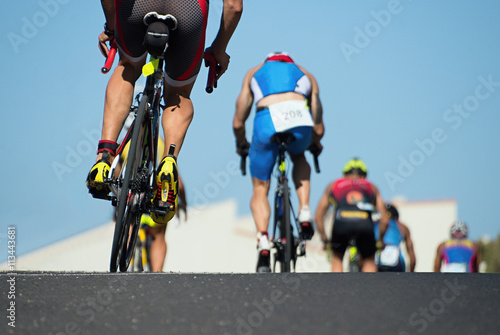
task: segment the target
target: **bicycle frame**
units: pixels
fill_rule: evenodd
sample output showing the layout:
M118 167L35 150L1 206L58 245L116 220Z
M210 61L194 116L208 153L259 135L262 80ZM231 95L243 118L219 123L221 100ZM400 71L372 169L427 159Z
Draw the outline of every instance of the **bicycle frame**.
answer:
M139 106L135 110L135 118L125 138L120 147L110 170L111 179L109 183L111 190L116 195L118 209L114 240L113 244L110 268L112 272L116 271L118 261L121 272L127 271L134 251L142 214L150 211L156 173L158 132L159 130L160 104L163 88L163 60L151 58L154 70L147 78L145 88L140 99ZM127 159L123 162L120 174L115 178L115 170L120 162L126 143L130 143ZM125 191L128 194L120 194Z
M297 256L296 248L302 241L300 240L301 232L300 226L297 221L290 198L290 189L288 185L287 168L286 160L287 144L293 137L278 138L279 149L278 153L277 166L278 173L277 180L277 184L275 192L275 198L274 217L272 231L272 246L275 250L274 255L273 272L276 272L276 263L280 262L280 272L288 272L292 271L291 263L295 271ZM292 225L296 228L299 237L294 236ZM279 227L279 236L276 234Z
M144 139L143 148L149 148L147 156L141 158L144 164L145 160L150 163L149 168L155 169L156 163L158 157L157 146L159 135L159 119L161 115L160 102L163 89L163 73L158 66L153 76L148 77L146 81L146 86L143 92L135 98L139 102L139 96L143 97L147 97L147 107L142 121L145 127L144 131L145 135L139 137ZM135 127L139 127L142 125L136 125L136 120L135 118L125 137L117 151L117 155L114 160L110 170L110 176L113 176L119 164L122 160L121 158L125 147L130 141L132 132ZM109 182L113 193L117 196L120 192L120 178L112 178ZM120 175L123 179L126 169L126 161L123 161ZM154 188L154 179L150 179L150 188ZM139 106L134 108L136 118Z

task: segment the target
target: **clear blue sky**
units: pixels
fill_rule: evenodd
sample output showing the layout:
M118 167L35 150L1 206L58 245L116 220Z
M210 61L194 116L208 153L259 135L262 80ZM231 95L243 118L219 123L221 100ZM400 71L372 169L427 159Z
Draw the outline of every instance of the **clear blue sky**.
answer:
M458 204L458 216L469 223L472 237L496 236L500 231L496 208L500 161L499 131L500 117L500 40L500 3L494 0L464 1L403 0L399 1L331 1L247 0L244 4L244 14L228 50L231 57L230 67L211 96L203 92L207 73L203 67L192 96L195 106L195 116L179 160L179 166L187 187L189 205L196 207L231 198L238 200L240 214L249 214L250 179L239 174L231 125L235 102L244 74L272 51L285 51L318 78L326 128L320 162L322 173L313 175L311 201L314 210L326 183L338 177L345 162L353 156L362 157L369 169L369 178L377 185L386 200L400 195L410 200L455 199ZM83 182L95 159L95 150L101 126L104 92L109 76L99 73L104 61L96 45L104 20L99 1L89 2L66 0L4 1L0 21L2 86L0 92L4 118L0 125L2 186L0 196L0 260L6 259L7 225L16 224L18 255L107 222L112 216L109 202L91 199ZM207 44L215 37L223 1L211 0Z

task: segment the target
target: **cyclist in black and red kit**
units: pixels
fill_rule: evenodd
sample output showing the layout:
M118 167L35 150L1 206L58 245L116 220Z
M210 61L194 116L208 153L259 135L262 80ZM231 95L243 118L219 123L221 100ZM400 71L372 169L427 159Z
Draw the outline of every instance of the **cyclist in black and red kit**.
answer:
M325 245L330 242L333 249L332 272L343 272L342 263L345 251L351 239L355 239L358 250L361 256L362 272L377 272L377 267L375 263L375 253L378 245L383 248L383 238L388 225L384 202L376 186L366 180L367 170L366 166L360 159L352 159L346 165L343 171L344 177L329 184L322 196L316 210L315 219L318 231ZM334 223L331 240L328 241L324 226L324 217L330 205L334 206ZM380 226L380 236L376 243L375 239L371 214L376 210L381 213Z
M174 198L177 205L177 184L178 180L176 159L178 155L194 113L190 95L202 62L204 52L211 52L220 67L215 78L219 77L228 69L229 57L226 53L226 47L241 17L243 0L223 0L223 11L219 31L211 46L204 51L209 1L205 0L100 0L106 18L105 29L99 36L99 45L105 57L110 53L106 43L116 39L120 56L120 60L109 81L106 92L101 140L99 141L97 162L90 171L87 180L87 186L91 194L103 196L110 192L104 181L107 177L118 146L116 142L132 102L135 82L139 77L147 56L143 42L147 27L143 20L146 14L153 12L163 15L169 14L175 17L177 25L170 33L168 48L165 55L165 68L166 76L164 94L166 107L162 116L162 123L166 146L176 145L174 157L167 156L168 150L165 150L165 156L159 165L157 179L162 193L168 191L168 196ZM166 216L152 218L158 223L164 224L174 217L177 207ZM165 180L169 180L167 184L163 184Z

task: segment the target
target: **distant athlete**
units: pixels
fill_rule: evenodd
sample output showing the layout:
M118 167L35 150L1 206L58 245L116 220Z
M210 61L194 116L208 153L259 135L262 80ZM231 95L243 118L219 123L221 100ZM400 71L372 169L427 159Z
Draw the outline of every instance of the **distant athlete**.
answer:
M350 240L354 239L361 258L361 272L377 272L377 267L375 263L375 255L377 248L383 246L383 238L388 226L387 217L384 203L377 187L366 179L367 171L366 165L361 160L354 158L347 163L343 170L343 177L336 180L328 185L323 194L316 209L315 220L319 234L325 246L330 243L333 251L332 266L332 272L343 272L343 257ZM330 206L334 206L334 221L331 240L327 239L324 222L324 218ZM376 210L381 214L380 225L380 233L377 242L373 230L373 223L371 215Z
M481 261L481 255L480 250L477 244L471 240L467 239L468 233L468 228L465 222L456 220L452 225L450 231L451 239L440 244L437 249L434 267L434 272L455 272L464 273L479 272L479 265Z
M401 244L404 240L409 260L409 271L414 272L416 264L416 259L413 246L413 242L410 235L410 231L406 225L399 221L399 213L395 206L387 202L386 207L386 214L388 215L389 223L388 227L383 239L385 247L377 257L376 255L376 262L379 272L406 272L406 263L401 250ZM378 239L379 235L379 222L376 222L374 228L375 238Z

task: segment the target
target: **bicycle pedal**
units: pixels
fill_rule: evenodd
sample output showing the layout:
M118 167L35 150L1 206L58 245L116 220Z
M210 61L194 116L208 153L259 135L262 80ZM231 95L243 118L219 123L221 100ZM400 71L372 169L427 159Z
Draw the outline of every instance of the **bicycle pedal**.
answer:
M306 245L305 241L301 241L297 247L296 252L297 256L305 256L306 254Z

